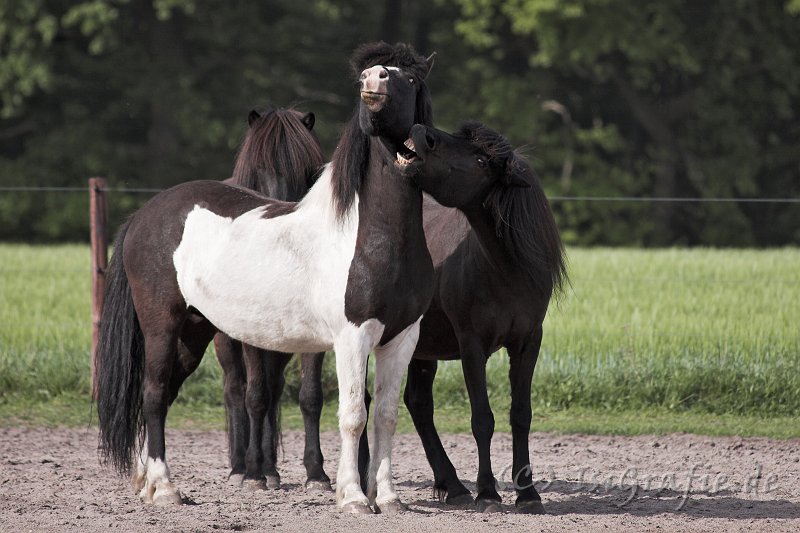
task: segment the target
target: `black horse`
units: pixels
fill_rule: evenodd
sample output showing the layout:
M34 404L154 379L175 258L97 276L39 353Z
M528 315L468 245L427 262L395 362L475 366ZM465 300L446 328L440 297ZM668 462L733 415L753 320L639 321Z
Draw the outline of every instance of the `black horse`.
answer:
M284 372L293 355L279 352L269 352L237 341L220 331L214 338L216 353L224 374L224 396L228 429L230 470L229 479L233 484L251 488L278 488L281 480L276 466L280 433L279 422L279 404L285 383ZM271 108L255 109L248 114L248 131L238 152L232 177L223 182L255 190L275 199L298 202L314 183L325 159L317 137L313 132L315 117L312 112L302 113L296 109ZM324 470L319 438L319 422L322 406L319 376L324 352L301 354L304 381L300 393L300 404L306 424L306 439L304 461L307 473L306 488L330 492L330 480ZM261 442L250 442L250 423L245 401L247 379L242 351L249 352L255 374L250 380L254 387L265 382L267 404L259 409L253 409L250 415L264 425L264 437ZM252 470L262 469L263 477L244 481L248 461ZM309 378L317 378L309 389Z
M416 345L421 319L433 293L433 269L422 228L422 191L398 172L395 165L413 154L404 144L414 123L431 124L430 100L424 81L431 64L405 46L381 44L378 51L404 67L374 65L361 71L359 104L337 147L331 164L300 203L276 201L238 187L207 181L185 183L156 195L131 217L118 234L111 263L97 355L100 451L121 473L136 467L135 484L144 502L181 503L181 495L171 481L165 458L164 424L167 410L192 367L218 329L247 344L287 353L335 350L339 388L339 421L342 444L337 481L337 502L345 512L371 513L370 503L383 513L403 509L392 482L391 451L401 380ZM368 480L368 498L361 489L358 468L358 441L366 424L365 393L366 361L371 350L375 352L375 438ZM257 387L247 387L246 408L266 404ZM250 423L250 442L261 442L263 425ZM248 380L257 375L248 356L244 357ZM245 472L245 478L259 479L264 473L260 469ZM136 459L138 435L147 440ZM376 56L375 46L356 57Z
M495 425L487 394L486 365L489 355L506 346L510 360L509 376L512 398L510 417L513 439L513 478L517 492L516 508L520 512L543 513L542 501L532 482L528 444L531 420L531 383L543 335L542 325L552 294L560 292L567 280L564 252L555 221L542 188L529 165L501 135L478 123L468 123L453 135L416 125L412 134L418 158L407 167L422 188L441 200L442 175L458 175L460 197L449 196L447 208L426 197L423 214L426 237L435 268L435 287L433 301L422 319L420 338L410 365L404 398L434 473L434 495L450 503L471 502L471 495L458 478L434 427L432 388L438 360L461 359L472 411L472 430L480 453L476 503L479 511L500 511L500 500L490 461L490 443Z

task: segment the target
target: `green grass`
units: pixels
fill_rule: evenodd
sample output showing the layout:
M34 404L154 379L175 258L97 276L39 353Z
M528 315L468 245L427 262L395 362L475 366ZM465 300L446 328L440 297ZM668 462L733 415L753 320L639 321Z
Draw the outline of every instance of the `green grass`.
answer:
M603 433L662 433L666 431L800 437L800 375L797 371L800 347L800 249L769 250L686 250L570 249L572 286L560 301L551 305L534 385L534 426L540 430ZM40 247L0 244L0 423L82 425L89 420L90 273L88 247L80 245ZM222 427L221 370L210 353L182 390L169 423L185 427ZM468 402L458 361L441 364L435 388L438 422L444 431L469 431ZM502 351L488 361L490 395L499 430L507 430L508 390L506 355ZM294 361L289 369L285 427L301 427L298 410L291 403L297 392L298 363ZM326 357L325 397L335 400L336 386L332 357ZM327 405L323 427L335 427L335 405ZM411 429L404 409L399 430Z
M534 411L532 431L563 433L579 433L617 435L663 434L684 432L713 436L723 435L756 436L783 439L800 437L800 417L794 416L771 417L738 415L717 415L694 411L673 411L655 408L648 408L636 411L626 410L586 409L573 407L565 410L538 408ZM68 393L46 400L31 400L18 396L13 396L0 403L0 426L57 427L61 426L78 427L96 425L96 414L87 395ZM169 412L168 427L197 430L225 430L223 406L214 404L177 402ZM469 416L465 406L445 404L436 408L435 419L439 431L443 433L471 433ZM302 430L303 424L299 406L287 402L282 409L282 428ZM321 420L321 430L326 431L337 431L336 400L325 404ZM500 402L493 402L497 432L509 432L508 409ZM400 406L397 433L414 433L414 428L407 410Z

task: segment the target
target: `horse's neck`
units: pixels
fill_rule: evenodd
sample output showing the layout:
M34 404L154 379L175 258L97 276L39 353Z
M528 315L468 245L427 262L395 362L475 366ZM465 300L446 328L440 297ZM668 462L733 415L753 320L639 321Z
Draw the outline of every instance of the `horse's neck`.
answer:
M383 343L392 338L423 314L432 296L433 284L433 268L422 228L422 193L394 168L394 159L377 139L371 139L369 169L360 187L358 202L358 223L355 254L350 269L345 304L346 317L357 325L370 318L378 318L385 326Z
M494 268L504 272L513 272L519 270L520 265L516 265L506 245L497 234L496 223L490 212L481 205L477 205L463 211L468 220L472 230L469 237L478 243L482 252L482 258Z
M400 244L419 244L419 237L423 235L422 228L422 195L420 190L415 186L395 168L394 158L378 139L373 138L370 143L370 157L368 171L359 191L359 211L360 225L372 235L385 234L392 237L393 242Z

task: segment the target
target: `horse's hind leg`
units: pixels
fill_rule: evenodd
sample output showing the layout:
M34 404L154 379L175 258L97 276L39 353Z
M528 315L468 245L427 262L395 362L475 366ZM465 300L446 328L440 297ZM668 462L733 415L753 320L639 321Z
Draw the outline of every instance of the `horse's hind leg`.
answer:
M183 325L178 344L178 357L175 362L170 382L170 405L174 402L184 381L195 371L201 362L207 347L217 330L208 320L197 314L190 314Z
M303 417L305 432L304 464L307 473L306 490L328 492L332 490L330 480L323 467L324 459L321 449L319 432L321 412L323 406L322 371L325 353L301 353L301 384L299 396L299 403Z
M460 505L474 503L469 491L458 478L456 471L445 451L434 424L434 412L433 385L438 366L437 361L412 359L409 365L408 376L404 396L404 401L410 413L416 429L422 442L425 453L434 475L434 498L452 505Z
M146 443L139 460L134 478L134 487L140 490L139 494L144 503L167 504L181 504L181 494L171 481L165 455L164 429L167 410L176 397L183 382L197 367L202 359L204 350L214 333L213 326L200 316L173 313L160 323L154 318L164 315L152 314L153 318L142 322L146 354L143 396L143 413L146 430Z
M529 340L521 346L509 346L510 365L509 376L511 387L511 399L510 422L512 431L513 453L512 477L517 494L516 506L517 512L533 514L544 513L541 498L533 484L528 443L532 416L531 409L531 385L542 339L542 329L540 325Z
M501 512L501 498L496 489L496 481L492 470L490 454L491 439L494 431L494 417L489 403L486 379L486 367L487 357L479 339L474 336L459 338L462 361L462 367L471 405L471 423L473 435L477 444L479 460L479 470L477 480L477 487L476 508L482 512Z
M267 388L266 398L268 402L264 423L263 446L263 473L268 489L280 489L280 476L277 469L277 453L281 437L280 420L279 415L281 398L285 384L285 369L293 355L279 352L259 350L264 363L265 375L265 381Z
M249 422L245 402L246 376L241 343L220 332L214 338L215 349L218 360L223 371L224 397L228 436L229 458L231 470L228 477L230 483L237 486L241 485L244 479L245 471L245 457L249 436Z
M171 328L165 328L161 332L148 334L144 326L146 355L143 394L143 414L146 430L146 447L147 459L144 465L145 479L139 495L144 502L162 505L182 503L180 492L171 481L165 455L164 427L171 394L170 386L172 374L177 357L178 322Z

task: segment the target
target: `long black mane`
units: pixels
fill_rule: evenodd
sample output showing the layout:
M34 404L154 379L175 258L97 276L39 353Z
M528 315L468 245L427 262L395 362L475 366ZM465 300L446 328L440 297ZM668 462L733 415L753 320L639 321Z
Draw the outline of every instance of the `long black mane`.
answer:
M306 193L313 183L320 168L325 162L323 151L315 134L307 128L303 121L304 114L294 109L270 108L251 115L252 120L238 153L230 183L261 192L270 197L288 201L297 201Z
M367 172L369 160L370 137L362 131L359 125L357 107L351 119L345 126L339 143L333 155L332 166L333 201L338 216L343 217L350 208ZM414 122L431 126L433 122L432 105L430 94L424 79L430 67L424 57L420 55L409 45L402 43L393 45L383 42L362 45L354 51L351 61L353 72L356 77L365 69L377 65L400 67L414 76L419 87L416 104Z
M561 294L568 279L565 254L555 220L541 184L527 160L515 151L504 137L480 123L469 123L462 126L458 135L468 139L489 157L489 164L502 170L507 178L495 184L484 201L484 206L491 214L494 220L496 233L510 255L528 275L528 282L541 293L548 294L552 291L557 295ZM508 185L508 178L518 178L530 184L530 189Z

